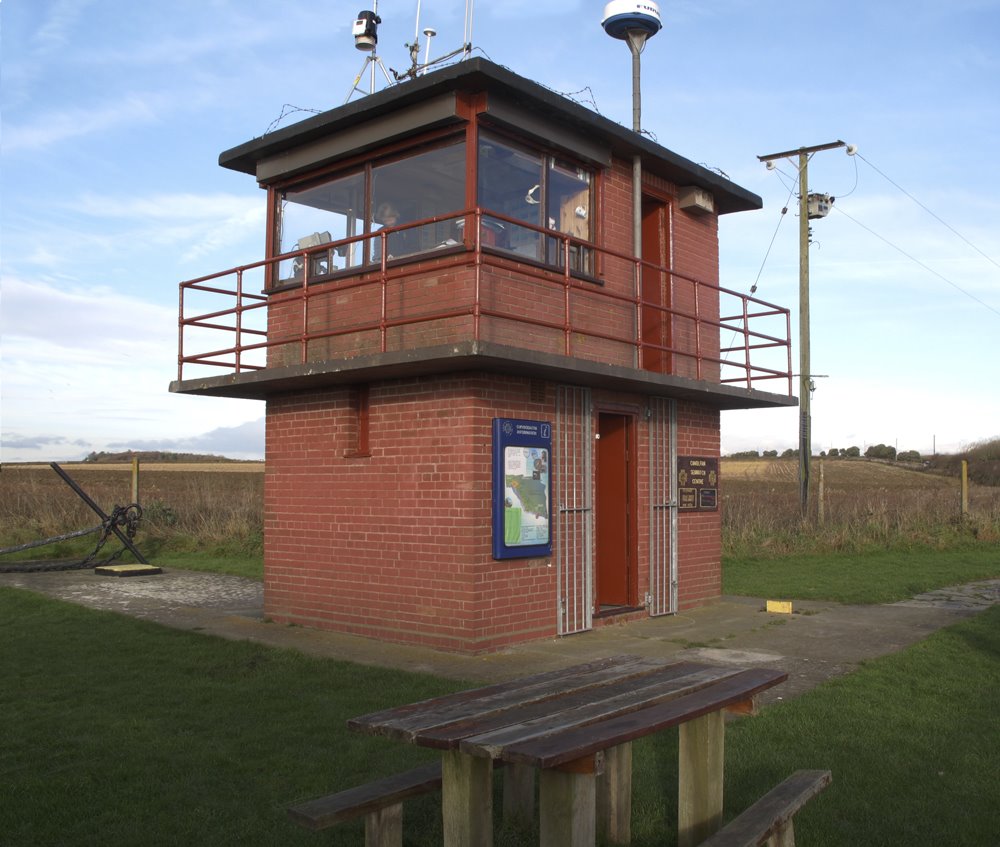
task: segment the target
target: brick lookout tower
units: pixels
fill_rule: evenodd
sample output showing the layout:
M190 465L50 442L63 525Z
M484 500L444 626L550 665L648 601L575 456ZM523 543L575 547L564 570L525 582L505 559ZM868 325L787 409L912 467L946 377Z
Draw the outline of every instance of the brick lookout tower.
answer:
M761 198L619 125L490 62L471 59L391 87L226 151L220 165L252 175L267 192L266 256L262 261L181 284L179 373L171 391L266 400L265 614L273 620L464 652L492 651L522 641L588 630L604 622L667 614L716 599L721 590L719 490L720 410L792 406L788 310L720 287L717 215L760 208ZM641 258L633 256L633 159L641 156Z

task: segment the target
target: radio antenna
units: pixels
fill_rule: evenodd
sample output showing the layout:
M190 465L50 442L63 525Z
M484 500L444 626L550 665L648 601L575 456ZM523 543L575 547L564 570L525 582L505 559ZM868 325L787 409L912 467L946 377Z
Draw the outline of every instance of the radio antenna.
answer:
M421 2L417 0L414 39L411 44L406 44L410 54L411 64L408 70L402 73L392 71L397 82L406 79L413 79L422 74L429 68L453 58L461 54L464 59L470 55L472 48L472 37L474 6L474 0L466 0L465 9L465 18L463 32L463 42L460 47L446 54L435 59L430 59L430 40L438 33L431 27L424 27L423 32L427 39L427 44L423 63L419 63L420 44L419 40L420 26Z

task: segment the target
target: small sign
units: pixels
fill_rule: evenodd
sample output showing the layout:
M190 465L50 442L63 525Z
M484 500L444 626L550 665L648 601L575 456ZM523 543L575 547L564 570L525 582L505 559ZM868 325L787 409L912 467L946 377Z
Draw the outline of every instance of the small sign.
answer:
M719 458L682 456L677 459L678 508L682 511L716 511L718 507Z

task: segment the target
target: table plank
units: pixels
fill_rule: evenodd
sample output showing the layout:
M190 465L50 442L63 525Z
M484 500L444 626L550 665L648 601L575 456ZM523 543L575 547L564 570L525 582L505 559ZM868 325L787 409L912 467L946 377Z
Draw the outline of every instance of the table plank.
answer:
M444 723L416 732L414 738L415 743L431 746L497 730L542 716L547 716L628 692L638 692L652 686L661 686L673 680L678 680L697 672L714 668L720 672L727 670L713 665L680 662L668 664L661 663L648 667L640 674L610 679L599 686L567 687L555 696L540 700L530 697L519 704L496 710L472 710L448 723Z
M524 679L480 688L397 707L351 719L347 724L349 729L368 734L385 736L410 743L418 743L417 738L435 728L466 719L473 715L487 715L564 696L570 692L596 688L618 680L638 677L662 667L664 662L633 656L618 656L560 670L538 674ZM444 744L428 745L448 748L456 746L451 741Z
M554 767L573 760L693 719L743 701L787 679L787 673L768 669L747 669L679 698L659 703L600 722L507 745L500 754L501 760L544 768Z
M471 732L459 741L459 748L470 754L498 758L507 746L554 733L559 733L592 724L669 700L687 696L739 673L737 667L693 666L670 666L639 678L601 687L598 700L588 691L522 709L510 710L485 721L469 721L462 724ZM417 743L426 744L424 737L418 736ZM449 734L453 727L449 725L444 731Z

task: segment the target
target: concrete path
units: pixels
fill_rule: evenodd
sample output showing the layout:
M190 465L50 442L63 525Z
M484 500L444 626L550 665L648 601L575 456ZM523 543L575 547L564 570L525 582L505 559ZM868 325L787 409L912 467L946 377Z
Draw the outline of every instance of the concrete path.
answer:
M704 608L620 626L607 626L582 634L533 642L498 653L469 657L422 648L381 643L370 639L268 623L263 618L263 592L261 582L235 577L171 569L160 575L136 577L97 576L90 570L43 573L0 573L0 585L25 589L97 609L113 611L177 628L297 650L310 655L421 672L472 682L496 681L616 654L627 654L698 659L715 663L782 668L790 674L788 682L771 690L770 699L788 699L834 676L850 672L863 661L903 649L937 630L1000 603L1000 579L943 589L890 605L848 606L834 603L798 601L793 615L767 614L760 599L729 597Z

